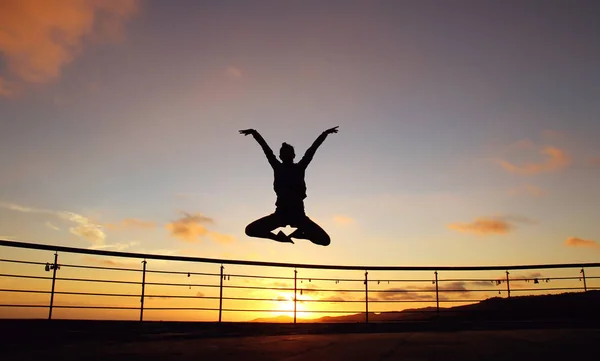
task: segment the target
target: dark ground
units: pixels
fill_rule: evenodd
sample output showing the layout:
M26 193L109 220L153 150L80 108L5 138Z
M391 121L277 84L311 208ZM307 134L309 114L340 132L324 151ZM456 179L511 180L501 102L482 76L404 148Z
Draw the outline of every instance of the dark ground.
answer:
M145 323L108 321L14 321L0 320L1 339L0 344L0 360L147 360L258 360L262 361L277 360L461 360L552 360L595 359L600 341L600 328L589 325L571 327L565 324L535 324L457 325L453 327L428 324L382 324L337 324L299 325L262 324L168 323L149 322Z

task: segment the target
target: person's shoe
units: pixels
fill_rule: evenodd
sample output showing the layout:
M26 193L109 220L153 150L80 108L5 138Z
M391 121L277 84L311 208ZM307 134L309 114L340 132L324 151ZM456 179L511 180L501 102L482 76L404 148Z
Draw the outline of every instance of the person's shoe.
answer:
M288 235L289 238L306 239L307 239L303 231L299 229L295 229L290 235Z
M286 243L290 243L294 244L294 243L290 237L281 231L279 231L276 236L277 236L277 241L279 242Z

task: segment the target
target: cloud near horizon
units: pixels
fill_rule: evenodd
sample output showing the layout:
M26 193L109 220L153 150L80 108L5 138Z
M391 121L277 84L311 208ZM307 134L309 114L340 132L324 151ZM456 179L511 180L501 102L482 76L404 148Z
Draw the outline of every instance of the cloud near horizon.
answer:
M571 237L565 241L565 245L567 246L574 247L579 247L596 248L600 248L600 243L592 240L587 240L576 237Z
M510 162L506 160L500 159L495 161L505 170L510 173L522 175L534 175L543 173L547 173L559 171L567 167L571 164L571 158L564 150L555 147L547 146L540 151L540 154L547 156L544 160L537 163L527 163L519 165Z
M6 70L0 75L0 95L5 96L15 95L25 84L39 84L49 82L59 77L63 67L73 61L81 52L85 39L89 38L106 41L117 41L122 39L124 23L136 13L138 8L138 0L63 0L59 1L27 0L3 0L0 4L0 56Z
M532 221L524 217L518 216L502 216L498 217L482 217L476 218L473 222L467 223L458 222L449 224L447 227L452 230L464 233L469 233L477 235L500 235L512 232L515 228L515 223L532 223Z
M85 216L75 213L67 211L60 211L44 209L33 208L11 203L0 202L0 207L14 211L23 213L46 214L59 219L73 223L73 225L69 228L69 232L87 240L96 245L104 244L106 236L101 225L95 223Z
M172 222L168 223L165 227L170 233L172 237L177 238L186 242L194 243L199 242L204 238L208 238L217 243L225 244L234 242L235 238L232 236L223 234L209 230L205 225L215 223L212 219L201 214L195 214L183 213L182 217Z
M374 300L391 301L419 301L436 300L435 290L436 290L434 283L428 285L408 285L404 287L388 288L381 290L373 290L374 294ZM446 301L454 299L462 299L469 298L473 291L482 288L490 288L490 284L494 281L458 281L446 282L440 281L438 286L439 294L439 299Z

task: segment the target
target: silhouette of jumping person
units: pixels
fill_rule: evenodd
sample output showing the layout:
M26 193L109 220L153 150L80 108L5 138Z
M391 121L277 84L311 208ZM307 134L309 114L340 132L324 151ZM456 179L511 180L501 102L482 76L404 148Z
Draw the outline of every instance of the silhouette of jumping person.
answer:
M260 134L254 129L239 130L239 134L252 135L262 148L274 172L274 190L277 196L275 212L253 222L246 227L245 232L249 237L265 238L286 243L294 243L291 238L306 239L318 245L326 246L330 244L330 237L325 231L305 214L304 203L306 196L305 171L317 150L329 134L338 132L337 126L324 131L307 150L305 154L298 163L294 163L295 154L293 146L284 142L281 147L279 156L281 161L277 160L272 150ZM280 230L276 235L271 231L288 225L297 229L288 236Z

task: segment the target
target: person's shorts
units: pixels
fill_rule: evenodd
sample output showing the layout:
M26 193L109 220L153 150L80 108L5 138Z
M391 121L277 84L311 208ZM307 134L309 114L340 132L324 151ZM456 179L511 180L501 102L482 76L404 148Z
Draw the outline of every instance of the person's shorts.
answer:
M283 226L287 226L296 227L300 222L306 218L306 216L303 203L295 203L293 204L277 204L277 206L274 214L280 217L281 222Z

